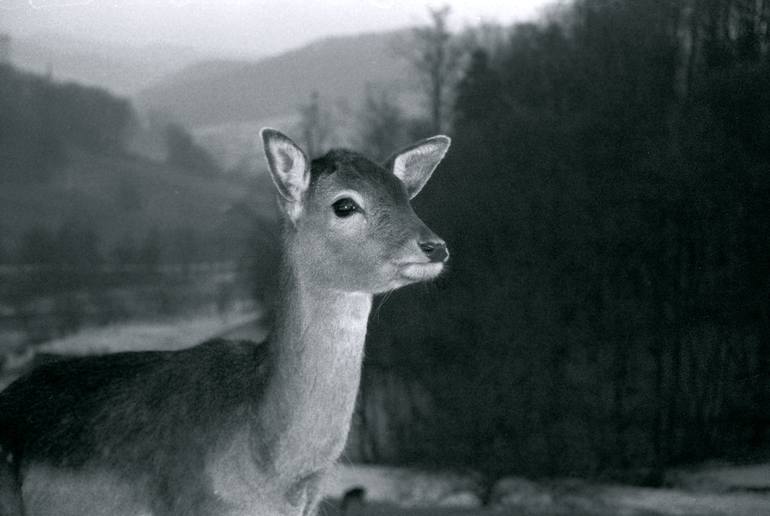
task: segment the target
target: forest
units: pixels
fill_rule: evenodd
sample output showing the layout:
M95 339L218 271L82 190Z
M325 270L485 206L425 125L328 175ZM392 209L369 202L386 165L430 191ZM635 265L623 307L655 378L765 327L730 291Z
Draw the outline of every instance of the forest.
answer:
M379 301L371 322L366 366L391 368L425 386L432 399L432 410L402 426L397 454L371 452L371 460L476 467L491 479L507 473L540 476L582 475L660 486L665 468L712 458L754 459L767 456L770 443L770 324L768 258L770 251L770 6L768 2L708 0L577 0L549 11L542 22L493 31L480 26L474 38L442 37L448 11L433 10L433 23L417 34L426 50L414 61L423 73L429 116L420 129L425 134L446 130L455 140L449 155L416 203L418 213L450 244L450 271L432 285L399 291ZM453 95L443 95L442 86L451 83L452 57L460 63Z

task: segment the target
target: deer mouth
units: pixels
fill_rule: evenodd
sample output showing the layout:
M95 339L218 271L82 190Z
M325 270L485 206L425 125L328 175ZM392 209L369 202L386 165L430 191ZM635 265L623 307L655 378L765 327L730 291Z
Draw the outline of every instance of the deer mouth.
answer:
M436 277L443 271L444 264L439 262L428 262L424 263L414 262L401 265L400 271L401 275L410 280L428 280Z

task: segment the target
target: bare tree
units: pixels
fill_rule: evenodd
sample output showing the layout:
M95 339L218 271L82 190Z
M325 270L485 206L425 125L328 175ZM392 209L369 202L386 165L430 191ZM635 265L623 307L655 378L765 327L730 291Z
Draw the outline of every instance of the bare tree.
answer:
M376 159L385 159L393 149L403 147L407 142L407 128L408 122L394 97L388 90L377 88L371 84L367 84L363 106L358 115L358 130L360 142L360 146Z
M430 23L427 25L413 29L411 44L408 49L400 49L400 53L410 62L420 78L420 86L425 96L430 114L432 132L437 133L447 130L452 95L460 70L462 51L448 27L448 19L451 11L449 5L438 8L429 8Z
M334 127L332 113L322 105L318 92L314 90L311 94L308 103L300 105L299 110L300 115L299 130L301 137L304 142L309 156L314 157L322 153L326 146L333 138L333 133Z

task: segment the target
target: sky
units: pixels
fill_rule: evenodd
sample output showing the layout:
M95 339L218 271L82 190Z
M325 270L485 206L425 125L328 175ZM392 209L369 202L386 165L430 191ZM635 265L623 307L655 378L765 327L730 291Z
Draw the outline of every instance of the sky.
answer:
M426 20L426 5L451 5L454 28L485 21L508 23L534 18L543 6L553 2L546 0L451 0L421 2L412 0L0 0L0 30L18 36L40 33L59 33L83 39L139 46L158 43L195 48L199 50L252 55L271 55L325 36L395 29L422 23Z

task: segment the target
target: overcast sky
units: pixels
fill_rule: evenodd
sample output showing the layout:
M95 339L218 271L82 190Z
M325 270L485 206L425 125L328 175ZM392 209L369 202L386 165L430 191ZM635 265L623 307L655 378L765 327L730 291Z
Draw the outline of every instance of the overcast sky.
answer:
M451 0L422 2L411 0L0 0L0 29L17 36L43 32L56 32L87 39L142 45L153 43L165 43L202 49L257 55L273 54L324 36L393 29L421 23L426 19L426 5L451 5L455 27L487 20L495 20L506 23L535 17L547 0Z

